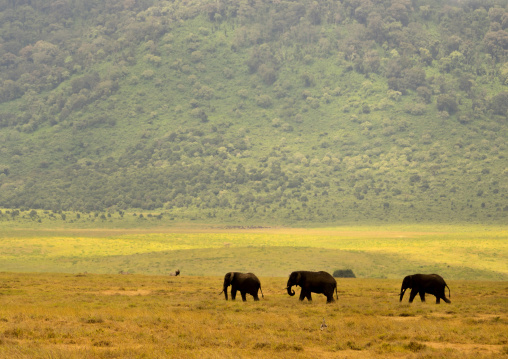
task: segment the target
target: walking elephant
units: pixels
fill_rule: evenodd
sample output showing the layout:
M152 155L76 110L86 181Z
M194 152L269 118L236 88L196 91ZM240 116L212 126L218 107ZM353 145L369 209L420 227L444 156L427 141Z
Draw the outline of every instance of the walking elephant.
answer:
M295 271L290 274L287 284L287 291L290 296L294 296L296 292L291 289L292 286L300 286L301 290L299 300L302 301L306 298L310 301L312 300L311 293L324 294L327 298L327 303L334 302L334 290L337 298L338 299L336 280L328 273L323 271L316 272L308 271Z
M412 303L416 295L419 294L422 302L425 302L425 293L431 294L436 297L436 304L440 304L440 299L442 299L447 303L452 303L449 299L445 297L445 287L447 287L449 291L449 297L450 295L450 289L447 285L442 277L436 274L412 274L414 275L409 275L404 278L402 283L400 295L400 300L401 302L406 290L410 287L411 291L409 299L409 303Z
M261 291L262 297L264 298L263 291L262 293L260 280L258 278L255 274L251 273L229 272L224 276L223 290L220 294L224 292L226 301L228 299L228 295L227 291L229 286L231 285L231 299L235 300L237 291L240 291L241 296L243 301L246 301L246 294L252 295L255 301L259 301L258 290Z

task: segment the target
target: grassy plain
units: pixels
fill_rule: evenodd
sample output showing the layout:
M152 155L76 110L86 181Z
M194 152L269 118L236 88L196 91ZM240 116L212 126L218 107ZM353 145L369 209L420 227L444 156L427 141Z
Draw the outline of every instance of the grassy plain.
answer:
M81 224L53 218L50 224L19 220L0 223L0 358L236 358L240 357L305 358L310 357L333 358L496 358L508 355L508 286L508 229L502 226L452 225L365 226L326 228L277 228L217 226L198 224L177 226L146 216L141 229L131 217L124 220L109 219L80 229ZM314 301L300 303L296 297L289 297L284 289L289 272L300 269L333 271L347 268L353 270L359 279L338 279L339 301L327 306L324 297L314 295ZM402 276L417 272L437 272L444 276L451 289L452 304L435 304L431 296L423 303L399 303L398 294ZM220 294L223 273L233 271L253 271L260 277L265 298L258 302L225 301ZM166 275L179 267L183 277L173 277ZM328 327L320 331L323 318Z
M15 273L2 272L0 276L0 358L289 358L496 358L508 356L508 316L508 290L506 282L448 280L452 303L436 305L430 296L425 304L417 301L409 305L406 298L401 304L398 299L400 279L338 279L339 301L327 305L323 296L314 296L313 302L299 302L296 297L289 297L284 290L286 277L260 277L265 298L255 303L249 295L247 303L227 301L220 294L222 278L218 276L201 277L193 276L172 277L156 275ZM325 330L319 329L324 319L327 326Z
M61 221L38 227L27 228L4 225L0 233L0 271L29 272L99 273L112 274L122 271L139 274L167 274L178 268L186 275L203 276L217 276L231 270L254 272L261 276L286 277L292 270L326 270L332 272L337 269L352 269L359 278L399 278L409 272L438 272L448 279L479 280L508 280L508 230L507 226L451 225L364 226L327 228L267 228L213 227L201 224L188 225L181 227L162 227L160 221L147 222L160 227L134 228L106 228L107 222L102 224L103 228L78 228L71 224Z

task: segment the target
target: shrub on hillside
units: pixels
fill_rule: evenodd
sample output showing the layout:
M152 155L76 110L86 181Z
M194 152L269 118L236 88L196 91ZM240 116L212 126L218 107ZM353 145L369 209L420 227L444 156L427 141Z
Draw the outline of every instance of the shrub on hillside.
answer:
M261 95L256 98L256 102L258 106L264 108L268 108L272 106L273 102L270 96L266 95Z
M440 111L445 111L449 113L447 114L452 114L456 112L458 109L458 105L457 100L455 95L449 94L443 94L438 96L437 101L437 109Z
M496 115L507 116L508 114L508 92L506 91L505 91L500 93L493 97L491 103L490 102L490 107Z

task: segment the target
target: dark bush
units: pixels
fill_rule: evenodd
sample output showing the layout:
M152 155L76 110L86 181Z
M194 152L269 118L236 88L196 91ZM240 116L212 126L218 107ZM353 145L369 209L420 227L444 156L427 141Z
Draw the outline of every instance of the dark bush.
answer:
M277 79L277 73L273 66L268 66L264 64L261 64L258 69L258 73L266 85L272 85Z
M500 93L493 97L490 106L494 113L498 115L507 116L508 114L508 92L506 91Z
M76 94L80 92L80 91L84 89L91 90L100 82L100 76L96 73L91 73L78 78L73 79L71 82L72 93Z
M333 273L333 277L340 278L357 278L351 269L344 269L342 270L335 270Z

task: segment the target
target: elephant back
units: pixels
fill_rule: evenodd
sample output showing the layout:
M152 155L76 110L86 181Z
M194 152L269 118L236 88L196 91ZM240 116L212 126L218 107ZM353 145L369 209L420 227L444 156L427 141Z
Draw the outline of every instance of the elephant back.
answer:
M304 271L302 272L304 279L308 282L324 284L328 284L336 286L336 281L330 273L323 271L312 272L314 271Z

